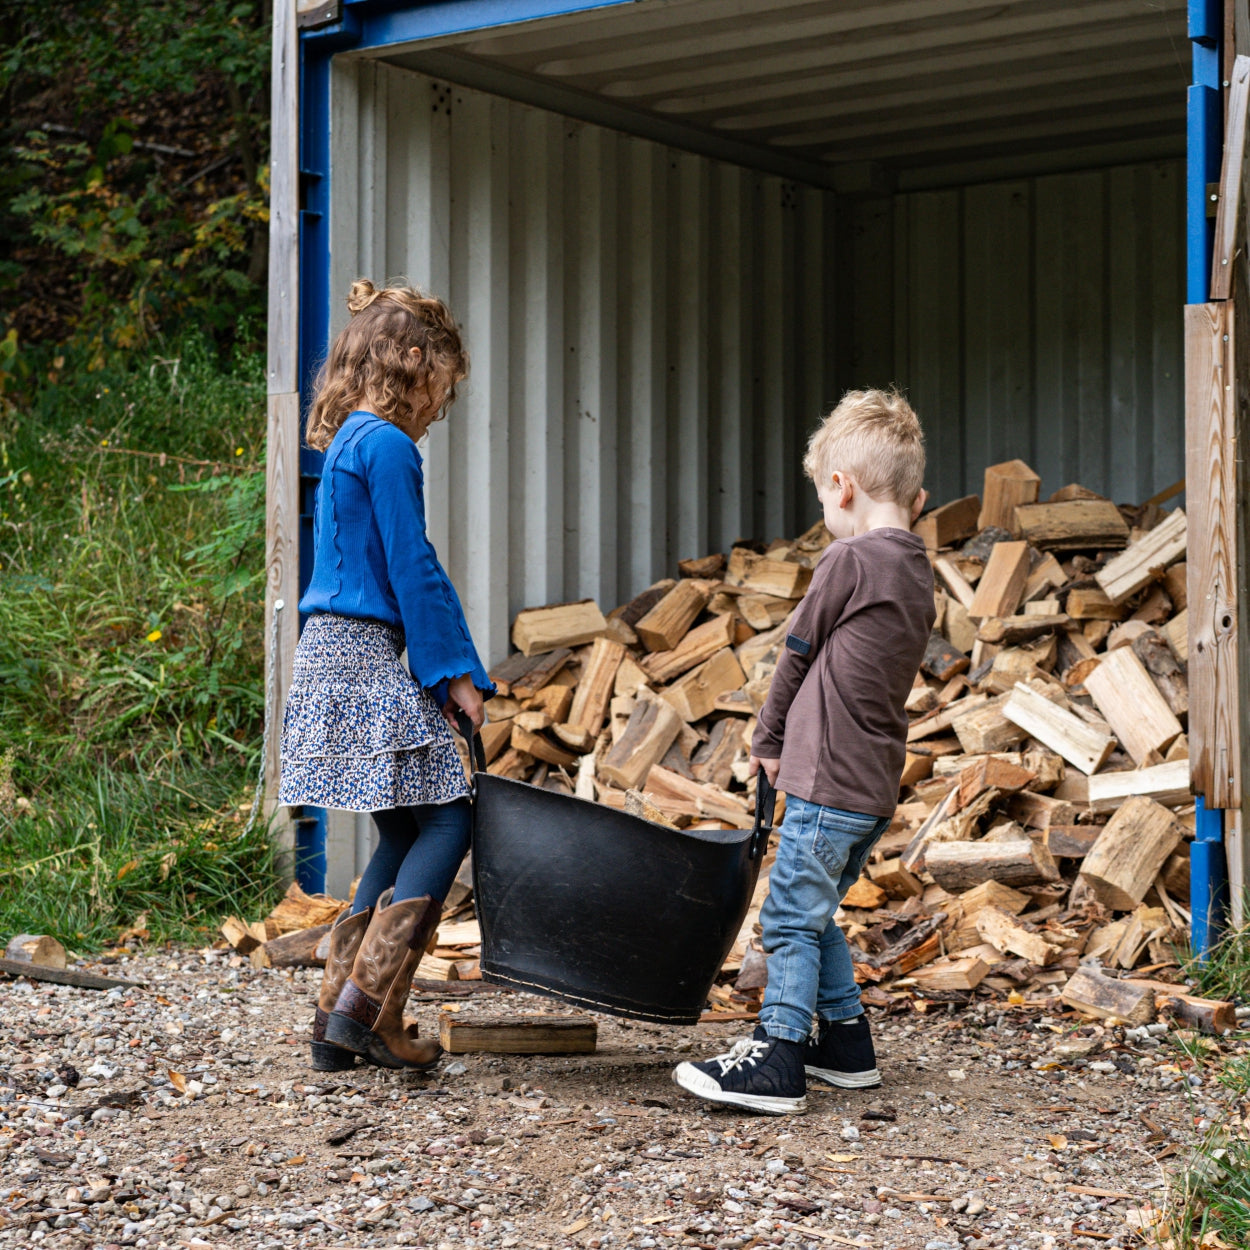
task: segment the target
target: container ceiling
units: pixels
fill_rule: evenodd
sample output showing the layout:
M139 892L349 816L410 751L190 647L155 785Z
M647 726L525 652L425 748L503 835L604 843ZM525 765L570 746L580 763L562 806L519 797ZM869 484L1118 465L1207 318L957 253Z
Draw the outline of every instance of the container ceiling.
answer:
M395 63L644 133L664 125L686 128L694 144L718 141L758 153L764 165L808 166L813 179L846 191L917 187L1177 155L1184 151L1185 95L1189 74L1185 0L640 0L567 16L508 26L386 52Z

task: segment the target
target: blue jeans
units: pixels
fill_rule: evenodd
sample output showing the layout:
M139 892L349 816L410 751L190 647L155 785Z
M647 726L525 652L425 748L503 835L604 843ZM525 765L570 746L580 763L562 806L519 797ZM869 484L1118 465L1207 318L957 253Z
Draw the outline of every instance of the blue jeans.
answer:
M803 1043L811 1032L813 1012L824 1021L848 1020L864 1013L847 943L833 917L845 894L859 877L870 852L890 823L889 818L849 812L788 796L776 860L770 878L770 891L760 912L764 950L768 955L768 976L760 1020L769 1036Z
M379 836L378 844L359 882L353 904L353 914L372 906L386 889L394 887L393 902L429 895L440 904L445 898L470 845L472 816L469 798L460 798L450 802L379 810L372 813Z

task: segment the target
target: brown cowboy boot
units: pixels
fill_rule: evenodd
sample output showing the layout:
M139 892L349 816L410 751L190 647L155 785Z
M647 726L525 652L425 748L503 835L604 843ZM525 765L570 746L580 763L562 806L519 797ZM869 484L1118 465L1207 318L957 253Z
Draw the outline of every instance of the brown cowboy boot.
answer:
M326 1026L326 1040L383 1067L428 1069L436 1065L442 1050L434 1040L419 1041L416 1023L403 1020L403 1010L411 988L412 977L438 924L442 907L429 896L392 903L387 893L378 900L348 979L344 984Z
M334 923L329 936L329 951L319 994L311 1041L311 1066L317 1071L338 1071L352 1068L356 1061L356 1055L325 1040L326 1025L343 985L350 975L373 909L369 908L355 915L341 914Z

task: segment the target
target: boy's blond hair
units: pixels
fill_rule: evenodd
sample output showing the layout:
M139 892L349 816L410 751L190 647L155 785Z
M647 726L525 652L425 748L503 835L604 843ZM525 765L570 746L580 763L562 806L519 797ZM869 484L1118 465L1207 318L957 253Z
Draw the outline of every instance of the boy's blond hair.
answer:
M880 502L890 501L909 508L922 488L925 468L924 438L919 419L903 395L895 390L868 389L848 392L811 435L803 464L806 475L819 485L827 485L834 471L849 473L869 496Z

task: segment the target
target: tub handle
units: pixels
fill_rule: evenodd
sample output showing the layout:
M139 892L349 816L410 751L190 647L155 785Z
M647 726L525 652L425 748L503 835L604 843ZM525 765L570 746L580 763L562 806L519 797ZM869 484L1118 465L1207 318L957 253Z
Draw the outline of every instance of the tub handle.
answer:
M474 731L471 720L463 710L457 709L456 716L458 730L469 748L470 772L470 781L477 771L485 771L487 767L484 750L480 734Z
M755 818L749 850L749 855L752 860L759 858L763 853L767 845L768 837L772 830L776 799L776 792L761 766L756 776L756 795Z

